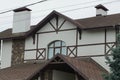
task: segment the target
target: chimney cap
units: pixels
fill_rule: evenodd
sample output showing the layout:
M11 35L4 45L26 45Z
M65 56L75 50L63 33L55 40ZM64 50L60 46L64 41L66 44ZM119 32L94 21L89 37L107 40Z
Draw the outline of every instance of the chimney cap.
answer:
M31 9L25 7L21 7L16 9L12 10L15 12L27 11L31 11Z
M101 4L98 5L94 7L97 9L102 9L106 11L108 11L108 9Z

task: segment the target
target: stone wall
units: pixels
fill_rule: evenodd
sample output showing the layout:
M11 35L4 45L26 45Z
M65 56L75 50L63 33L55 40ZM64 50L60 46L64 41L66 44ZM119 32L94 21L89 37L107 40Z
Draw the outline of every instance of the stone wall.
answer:
M11 65L13 65L20 64L24 62L24 52L25 44L25 40L24 39L21 39L17 40L13 40L12 43L12 58Z

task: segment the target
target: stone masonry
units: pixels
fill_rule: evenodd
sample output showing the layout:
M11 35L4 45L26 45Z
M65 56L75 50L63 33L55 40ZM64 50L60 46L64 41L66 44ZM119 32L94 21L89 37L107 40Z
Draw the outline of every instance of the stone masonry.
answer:
M12 59L11 64L13 65L20 64L24 62L24 52L25 44L25 40L23 39L16 40L18 39L12 41Z

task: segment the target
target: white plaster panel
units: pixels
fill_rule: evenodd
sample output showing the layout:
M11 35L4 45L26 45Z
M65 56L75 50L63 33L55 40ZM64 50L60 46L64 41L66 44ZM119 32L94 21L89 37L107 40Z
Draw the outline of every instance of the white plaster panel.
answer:
M78 56L82 56L95 55L103 55L104 53L104 45L95 45L93 46L86 46L78 47Z
M114 29L107 29L107 42L115 42L116 36L116 34Z
M36 34L35 40L35 44L33 44L33 38L32 37L28 37L25 41L25 50L28 49L36 49L37 39L36 40L37 36Z
M51 31L55 31L53 27L48 23L46 25L42 27L43 28L38 31L39 32L44 32ZM56 28L56 19L54 18L50 21L55 28Z
M55 18L54 18L51 20L50 21L53 25L56 29L56 22L57 22Z
M25 51L24 58L24 60L35 59L36 59L36 51Z
M41 32L54 31L55 31L53 27L48 23L46 25L41 28L38 32L38 33ZM56 19L54 18L50 21L55 28L56 28Z
M53 80L74 80L75 79L75 75L71 73L63 72L64 71L53 70Z
M63 22L65 19L61 17L59 17L58 24L59 27Z
M12 42L10 41L3 41L2 51L1 62L1 68L3 68L10 67L11 66L11 62L12 50Z
M79 39L79 34L78 37L78 43L79 45L86 44L99 43L104 43L105 41L104 42L105 37L104 30L88 30L90 31L86 30L86 31L83 30L82 32L81 39Z
M66 44L66 46L73 45L77 44L76 43L76 30L71 30L73 31L66 31L58 32L58 34L54 32L55 33L53 33L39 34L39 48L42 48L47 47L48 44L53 41L57 40L61 40L65 42Z
M53 27L48 23L38 31L38 33L41 32L46 32L51 31L55 31Z
M66 21L63 25L60 30L68 29L72 29L77 27L76 26L70 22L68 21Z
M94 60L104 68L108 71L110 71L110 69L108 65L106 64L106 60L104 56L100 57L92 57L93 61Z

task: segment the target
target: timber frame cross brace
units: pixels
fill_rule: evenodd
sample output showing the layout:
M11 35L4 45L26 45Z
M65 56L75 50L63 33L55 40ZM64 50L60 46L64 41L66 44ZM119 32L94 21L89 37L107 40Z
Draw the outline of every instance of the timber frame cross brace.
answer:
M110 46L109 44L105 44L105 55L108 55L112 49L116 46L116 43L114 43ZM107 49L108 47L108 51Z
M66 21L67 20L63 20L61 24L59 26L58 23L59 19L58 18L60 17L56 16L55 18L56 20L56 24L54 26L53 23L50 21L48 22L52 27L55 31L57 34L58 32Z
M44 49L38 49L36 53L36 57L37 61L41 56L43 60L44 59L45 59L46 50Z
M57 57L50 63L53 64L65 63L61 58Z
M75 51L75 53L74 52L76 49L78 47L74 46L76 47L72 47L74 49L70 49L72 48L70 47L67 47L68 51L71 51L67 54L69 55L67 56L74 55L75 58L77 56Z

